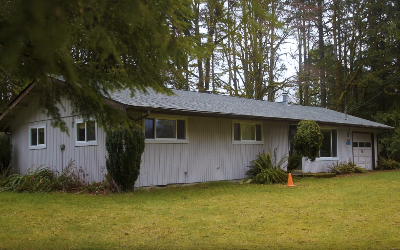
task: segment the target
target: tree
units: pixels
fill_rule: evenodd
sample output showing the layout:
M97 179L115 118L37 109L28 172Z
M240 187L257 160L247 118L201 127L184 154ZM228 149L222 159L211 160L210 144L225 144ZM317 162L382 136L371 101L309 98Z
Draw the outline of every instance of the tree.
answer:
M18 0L14 1L0 0L0 75L2 80L0 89L2 98L13 93L18 93L18 88L34 81L40 82L43 89L40 102L47 115L55 118L54 124L66 132L66 125L59 117L61 98L66 97L71 101L73 112L80 115L85 119L94 118L107 129L121 124L127 127L132 123L128 118L105 103L104 97L108 96L110 92L128 88L133 93L138 90L145 91L147 86L164 93L170 93L164 84L170 79L179 78L182 71L180 67L187 58L186 53L191 44L182 33L188 26L187 20L193 16L187 0L175 0L97 1L93 0L67 1L58 0L52 1L43 0L29 1ZM0 102L0 113L5 110L4 102ZM61 84L53 78L63 79L66 83Z
M319 155L320 148L322 147L323 134L321 133L320 128L316 122L311 120L304 120L299 122L297 128L297 132L293 139L293 147L296 154L311 160L311 161L315 161L315 160Z
M140 173L141 156L144 151L145 145L145 138L143 132L136 128L131 130L124 129L108 132L106 138L106 148L108 153L108 157L106 160L106 169L122 192L131 190Z

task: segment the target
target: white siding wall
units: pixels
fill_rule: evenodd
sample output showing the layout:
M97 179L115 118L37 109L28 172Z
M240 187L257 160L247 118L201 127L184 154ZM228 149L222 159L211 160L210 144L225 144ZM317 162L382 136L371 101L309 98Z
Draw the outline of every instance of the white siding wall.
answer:
M228 119L205 117L188 117L188 133L189 143L175 144L147 143L143 154L140 175L135 185L140 186L163 185L174 183L188 183L210 181L239 179L244 178L251 160L255 159L259 152L277 149L277 161L289 151L288 138L288 122L263 121L263 138L264 144L260 145L244 144L232 144L232 119ZM66 123L69 129L70 136L51 126L51 120L42 113L37 103L37 98L33 98L28 107L18 113L12 127L13 159L13 167L18 169L22 173L26 173L29 168L35 168L41 165L45 165L59 172L67 165L69 161L73 160L76 168L80 169L88 182L104 180L105 168L105 134L102 128L98 128L98 146L90 146L76 147L74 128L72 127L73 119L69 105L67 101L62 102L66 110L61 109L62 118ZM370 129L351 129L344 127L338 127L338 157L329 159L318 159L313 163L303 160L303 172L322 172L327 171L327 166L335 162L352 160L352 145L346 145L346 137L348 132L367 132L374 133L374 147L375 161L377 161L377 137L376 130ZM46 149L29 150L29 125L46 124ZM128 112L130 117L139 117L142 113ZM60 145L65 144L65 150L61 151Z
M174 183L188 183L209 181L239 179L244 177L250 163L259 152L277 149L278 161L288 150L287 130L289 126L284 122L263 122L263 145L232 144L232 119L227 119L204 117L188 117L188 131L189 143L183 144L165 144L147 143L142 159L141 171L135 186L164 185ZM76 168L80 169L88 182L101 181L105 173L105 159L106 155L105 144L105 135L102 128L98 128L98 146L75 147L75 132L72 126L73 119L69 105L67 101L62 102L66 110L61 109L62 118L66 123L69 129L70 136L51 126L51 120L42 113L37 103L38 98L33 98L28 107L18 113L12 127L13 159L13 166L22 173L26 173L29 168L34 169L42 164L59 172L67 165L69 161L73 160ZM46 149L29 149L29 125L46 124ZM129 117L138 117L142 114L129 112ZM65 150L61 151L60 145L65 144Z
M377 151L377 131L374 129L359 128L339 127L335 128L330 126L331 129L337 129L338 134L337 135L337 157L331 158L317 158L315 162L311 162L303 158L302 167L302 173L311 173L326 172L328 171L328 167L334 163L339 162L350 161L348 160L354 161L353 157L352 148L352 132L365 132L374 134L374 144L375 166L377 166L377 158L378 160ZM347 137L348 132L349 133L350 145L346 145Z
M68 164L70 160L74 160L74 166L85 179L89 182L102 180L105 173L105 153L104 134L101 128L98 129L98 146L93 146L75 147L75 134L72 125L74 117L68 116L70 109L68 102L64 101L63 104L66 109L61 112L63 121L65 121L68 127L70 136L61 132L59 128L55 128L51 126L51 121L41 110L37 104L37 98L34 98L29 104L28 108L22 110L16 115L17 119L13 122L11 134L13 149L13 168L18 169L22 174L26 173L29 169L33 170L42 165L43 165L61 173L63 168ZM29 149L29 125L46 124L46 149ZM60 145L65 144L65 149L61 152Z
M188 117L188 131L189 143L175 144L147 143L142 159L141 173L135 185L140 186L163 185L174 183L188 183L210 181L239 179L244 178L251 160L255 159L257 154L262 151L277 148L277 153L278 161L287 151L288 145L287 132L288 124L283 122L263 122L263 135L264 145L232 144L232 120L228 119L201 117Z

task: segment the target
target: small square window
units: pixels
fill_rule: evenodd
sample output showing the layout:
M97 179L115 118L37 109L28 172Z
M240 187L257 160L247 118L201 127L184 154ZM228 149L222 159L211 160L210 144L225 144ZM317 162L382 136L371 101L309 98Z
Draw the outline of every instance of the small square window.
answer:
M30 144L29 142L30 149L41 149L46 148L46 126L44 125L38 125L36 126L34 125L29 127L29 131L30 135L29 134Z
M75 128L76 137L76 141L75 145L78 146L82 146L97 145L97 125L95 121L86 121L86 122L81 119L79 119L75 121L76 130Z
M234 122L233 125L233 142L237 144L262 144L262 128L261 124L252 122Z

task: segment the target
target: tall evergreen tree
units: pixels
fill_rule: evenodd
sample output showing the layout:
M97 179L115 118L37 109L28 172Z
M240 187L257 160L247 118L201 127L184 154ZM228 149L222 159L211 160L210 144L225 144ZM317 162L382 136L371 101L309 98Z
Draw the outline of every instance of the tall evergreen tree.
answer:
M42 0L28 1L18 0L14 1L0 0L0 69L1 83L2 98L14 92L32 81L39 81L44 90L41 95L41 104L47 114L56 119L55 125L66 131L66 127L59 117L60 102L62 97L70 98L73 111L85 118L94 117L98 123L106 127L121 124L128 126L129 120L123 115L104 103L109 92L127 88L133 92L150 87L162 92L168 92L164 85L169 79L180 77L182 61L190 45L182 34L188 24L185 20L192 18L192 11L189 7L188 0L173 0L97 1L91 0L69 1L56 0L52 1ZM48 77L63 78L67 84L60 84ZM5 107L3 101L0 112L4 111Z

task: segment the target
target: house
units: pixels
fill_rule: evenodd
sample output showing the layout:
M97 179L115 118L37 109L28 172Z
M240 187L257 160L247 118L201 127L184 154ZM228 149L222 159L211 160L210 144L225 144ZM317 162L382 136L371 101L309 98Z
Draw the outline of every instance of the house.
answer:
M147 94L138 92L132 99L129 91L122 91L111 95L110 104L125 110L128 117L138 120L145 133L146 145L142 158L140 174L135 186L146 186L237 179L244 178L249 165L259 152L276 149L278 159L291 150L290 141L296 131L296 126L299 121L308 119L316 121L320 126L324 136L323 147L315 162L302 160L302 172L327 172L327 166L335 162L351 160L370 171L377 166L378 154L378 131L392 129L389 126L319 107L309 107L235 97L190 91L174 90L175 95L169 96L157 93L149 89ZM10 131L13 145L13 167L24 173L30 168L45 165L61 172L71 158L89 182L102 180L106 171L105 166L106 155L104 130L94 121L85 121L71 112L68 100L61 101L66 110L61 109L61 116L69 128L70 136L51 126L51 119L41 112L38 102L41 87L32 82L10 105L10 109L0 115L0 131Z

